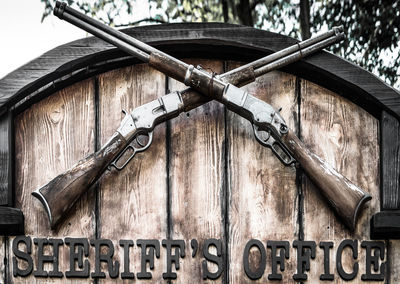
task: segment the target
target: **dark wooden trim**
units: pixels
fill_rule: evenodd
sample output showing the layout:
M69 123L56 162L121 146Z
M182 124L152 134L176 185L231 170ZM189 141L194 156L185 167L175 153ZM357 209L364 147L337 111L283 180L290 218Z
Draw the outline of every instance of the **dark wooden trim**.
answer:
M24 234L24 218L23 214L21 210L16 208L6 207L0 206L0 235L6 236L13 235L20 235Z
M376 213L371 219L370 230L370 239L400 239L400 211L383 211Z
M57 90L64 87L66 83L75 82L102 72L137 62L134 58L127 58L125 54L99 39L93 37L89 37L56 48L16 70L0 80L0 112L15 104L23 104L28 105ZM195 54L200 57L240 60L248 61L284 48L296 42L292 38L269 32L243 26L213 23L187 23L183 24L169 24L132 28L124 30L124 32L176 56L183 57L191 57ZM285 68L284 71L297 75L334 91L356 103L378 118L383 110L400 119L400 93L383 82L378 78L367 71L332 54L325 52L321 52L313 56Z
M12 112L10 109L7 113L3 114L0 118L0 206L13 206L13 154L13 121Z
M381 210L400 210L400 188L399 184L400 170L400 125L398 120L386 112L384 111L381 118L380 123L381 145L380 144L381 158Z
M400 239L400 153L400 121L385 111L383 111L380 121L380 149L381 153L380 157L381 179L381 211L372 216L370 228L370 237L373 239Z

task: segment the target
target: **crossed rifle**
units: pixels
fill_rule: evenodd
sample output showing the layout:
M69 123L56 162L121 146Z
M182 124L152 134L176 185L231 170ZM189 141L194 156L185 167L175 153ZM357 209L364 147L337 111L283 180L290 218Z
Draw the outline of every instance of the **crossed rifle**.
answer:
M329 31L313 38L309 39L220 75L208 72L200 67L189 65L142 42L119 31L111 28L67 6L66 3L57 2L54 11L55 15L114 45L124 51L138 58L158 70L190 87L184 91L171 93L136 108L122 120L119 128L100 150L83 159L71 168L32 193L36 197L41 201L49 217L51 228L55 229L66 212L70 210L82 194L86 192L101 176L107 169L113 167L121 171L137 153L145 150L151 145L154 127L159 124L206 103L213 98L252 123L256 140L264 146L269 147L281 162L288 166L297 163L319 189L335 212L350 230L354 230L358 215L364 203L371 199L371 196L339 173L331 166L309 150L288 127L286 123L277 110L267 103L236 87L246 85L267 72L280 68L344 39L344 35L341 27L336 27ZM132 154L126 158L129 149Z

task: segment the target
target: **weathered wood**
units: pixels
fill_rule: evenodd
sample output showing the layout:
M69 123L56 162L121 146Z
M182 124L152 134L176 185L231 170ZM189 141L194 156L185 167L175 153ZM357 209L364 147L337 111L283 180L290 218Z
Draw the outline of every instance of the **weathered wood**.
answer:
M139 154L121 171L112 170L104 175L100 182L99 190L98 237L115 240L124 239L134 240L143 239L152 239L161 240L167 238L167 202L166 149L166 139L165 124L156 127L152 144L148 150ZM123 117L121 110L124 109L130 112L136 107L160 97L165 94L165 76L146 65L137 65L109 72L99 76L100 136L101 145L105 143L118 127ZM165 270L164 252L162 248L160 260L155 259L155 269L151 271L153 281L162 281L162 274ZM140 254L140 247L135 243L131 251L131 264L130 271L137 273L141 270L140 262L136 256ZM123 248L115 246L115 259L120 260L123 255ZM104 280L107 284L111 279Z
M4 241L5 237L1 236L0 237L0 260L8 260L6 257L6 250ZM6 283L5 279L6 277L6 270L5 261L0 261L0 282L2 283Z
M37 237L45 237L62 238L66 236L73 236L94 238L94 192L88 192L77 203L74 210L64 221L58 231L51 231L48 219L41 203L35 198L31 196L31 192L69 168L79 160L87 156L94 151L94 80L91 79L69 87L34 105L15 119L16 134L15 139L16 161L16 206L29 214L25 215L25 234ZM69 271L69 248L63 245L60 249L60 271ZM33 283L40 280L31 274L30 277L13 279L19 283ZM11 250L14 238L10 238L8 246ZM31 254L35 257L36 251Z
M301 137L304 142L311 150L322 158L350 180L364 189L372 195L372 200L367 204L358 221L354 234L350 234L339 219L335 216L309 180L305 176L303 180L304 204L304 239L317 241L333 241L335 251L343 239L364 239L369 237L369 221L372 214L379 210L379 146L378 133L379 121L354 104L323 88L307 81L302 80L300 113ZM316 259L312 261L312 265L308 277L310 282L318 282L320 276L323 272L323 250L318 249ZM344 270L352 271L352 257L344 257ZM360 252L358 258L360 263L365 263L365 251L358 242ZM360 265L359 273L352 283L359 283L361 275L365 270L365 266ZM335 281L342 282L335 271L331 267L331 273L335 273ZM332 252L331 257L333 264L336 258Z
M214 101L183 114L170 122L171 127L170 134L169 152L170 206L170 239L185 239L187 246L185 259L181 260L178 275L178 283L201 283L203 279L202 259L204 259L202 248L206 239L214 238L220 240L225 247L224 230L224 223L225 185L224 181L225 169L225 148L224 106ZM192 60L187 62L195 66L199 64L204 68L219 73L223 72L223 62L202 60ZM172 91L186 89L184 85L170 78L168 88ZM200 245L199 250L194 257L191 256L193 251L189 244L191 239L196 239ZM223 283L225 277L221 275L216 281L207 280L207 283ZM213 272L217 272L217 265L208 264L208 269Z
M52 229L55 229L56 227L69 212L82 195L89 190L90 186L94 184L103 173L109 165L127 145L127 142L121 134L116 132L100 150L79 161L75 166L51 180L50 182L32 193L36 197L41 201L47 212Z
M399 257L400 253L400 240L390 240L390 245L389 243L390 251L390 259L388 260L390 263L390 271L389 269L390 275L390 279L388 283L399 283L400 281L400 261Z
M387 210L378 212L372 216L371 221L370 230L371 228L370 235L370 239L400 239L400 210L393 211L395 210Z
M323 88L302 80L301 90L296 89L296 77L285 73L272 72L246 88L253 94L278 108L283 107L282 114L291 127L313 151L320 155L348 178L370 192L374 198L360 218L355 234L350 234L331 212L305 176L299 192L295 167L284 167L270 150L259 145L254 138L250 124L228 110L226 119L222 106L215 102L194 110L170 122L170 133L163 124L156 128L153 145L131 161L127 168L120 172L113 170L105 174L99 183L98 212L94 210L94 192L78 204L77 209L60 227L59 231L51 232L42 205L29 195L32 191L68 168L76 162L94 151L95 121L99 121L100 147L113 134L123 117L119 110L124 108L129 111L135 107L165 94L166 77L145 65L138 65L99 75L99 118L94 117L94 80L89 80L68 88L34 105L16 118L16 170L17 206L30 214L26 218L27 234L37 237L59 237L70 236L108 238L113 241L115 250L114 260L121 260L123 249L118 246L117 239L135 240L134 247L130 249L131 262L129 270L135 273L136 282L141 282L136 273L140 272L140 248L136 244L137 239L160 239L161 258L155 260L152 280L143 281L163 282L162 273L166 271L165 250L161 244L162 239L184 239L186 243L186 257L181 260L176 283L202 282L202 241L207 238L223 239L224 252L228 257L224 274L216 282L250 283L243 269L243 254L246 243L252 238L260 240L265 247L268 240L289 240L290 258L284 262L283 283L292 283L297 263L293 241L299 239L317 241L317 258L311 261L308 283L317 283L323 270L323 252L318 246L318 241L334 241L334 248L331 252L331 270L337 282L341 282L334 267L336 248L344 238L359 239L359 256L360 270L354 282L358 281L365 269L365 249L361 248L361 241L369 238L369 218L379 208L379 168L378 121L359 107ZM389 256L392 282L400 276L397 260L398 251L396 243L391 241L392 250ZM69 265L69 249L66 245L61 252L60 269L65 271ZM258 283L265 283L271 271L271 249L267 248L267 268ZM207 60L193 60L220 73L221 65ZM252 249L249 260L252 270L257 268L259 255ZM192 258L191 238L199 240L201 250ZM352 261L347 250L344 254L345 269L351 270ZM16 277L15 282L40 282L44 279L30 277L26 279ZM171 92L180 86L171 80L169 86ZM108 278L99 282L116 281L108 277L107 267L102 267ZM298 98L301 94L301 117L299 121ZM305 198L305 207L300 206L303 194ZM95 261L90 256L91 272ZM208 265L211 271L217 270L215 265ZM229 63L229 68L237 67L237 63ZM12 246L13 237L7 244L7 249ZM125 269L121 261L120 273ZM73 129L73 134L69 134L68 129ZM56 278L47 282L57 282Z
M11 146L13 142L12 137L12 118L11 111L9 111L0 117L0 206L12 206L13 204L12 180L13 176L12 169L12 163L13 159L11 158L12 152Z
M228 58L238 60L253 60L263 55L277 51L295 43L294 39L277 34L243 26L209 23L184 23L131 28L123 31L139 39L178 56L193 56L194 51L199 56L224 59ZM100 40L90 37L61 46L48 52L42 56L9 74L0 81L0 109L4 110L29 96L29 100L42 96L44 91L49 89L54 91L65 86L62 82L70 80L74 77L81 79L115 68L123 66L127 61L126 54L117 50ZM400 95L398 91L386 85L382 81L365 70L335 56L321 51L318 55L308 58L285 69L285 71L302 76L335 91L344 96L348 97L378 117L383 109L399 117L400 111ZM129 59L130 64L138 61Z
M381 179L382 183L381 187L382 193L382 198L381 202L383 210L396 210L400 209L400 185L399 181L400 171L400 128L399 121L391 115L384 111L383 111L380 123L381 139Z
M229 279L230 283L244 283L251 282L243 270L243 253L246 243L251 239L258 239L266 246L267 240L286 240L291 241L298 238L298 204L296 184L296 171L294 167L285 167L269 149L262 146L255 140L252 127L250 123L232 112L228 112L227 123L227 156L228 164L227 171L228 201L226 214L229 219L229 243L228 247ZM278 108L284 108L281 113L291 129L297 132L297 100L295 94L296 77L280 72L272 72L257 79L255 83L250 84L246 88L250 93ZM281 274L285 282L292 282L292 276L295 272L295 256L290 250L290 257L285 264L285 271ZM261 279L254 283L266 283L272 267L268 265ZM256 268L257 262L251 261L253 272ZM230 64L229 69L234 68L238 64ZM251 254L251 259L257 259L256 255Z
M9 207L4 206L0 206L0 235L5 235L3 236L12 235L19 235L24 234L24 217L23 213L20 209Z

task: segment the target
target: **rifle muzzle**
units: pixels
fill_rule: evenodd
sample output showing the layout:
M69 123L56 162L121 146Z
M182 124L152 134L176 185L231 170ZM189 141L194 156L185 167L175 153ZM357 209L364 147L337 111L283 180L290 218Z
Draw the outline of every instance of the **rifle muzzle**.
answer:
M63 19L63 14L67 5L65 2L56 1L56 3L55 7L53 11L53 14L61 19Z

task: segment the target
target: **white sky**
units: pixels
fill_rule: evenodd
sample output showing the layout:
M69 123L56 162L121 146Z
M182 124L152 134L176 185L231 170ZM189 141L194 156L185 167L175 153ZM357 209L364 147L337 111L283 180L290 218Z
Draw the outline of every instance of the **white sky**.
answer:
M0 78L39 56L49 50L55 47L79 38L86 37L87 33L64 21L52 16L47 17L42 24L41 19L44 8L44 4L37 0L0 0L0 33L1 37L0 50Z
M58 46L84 37L91 36L84 31L52 15L48 16L41 24L41 19L45 5L39 0L0 0L0 79L9 73L46 52ZM136 0L135 13L129 17L132 20L137 20L149 16L149 6L147 0Z

